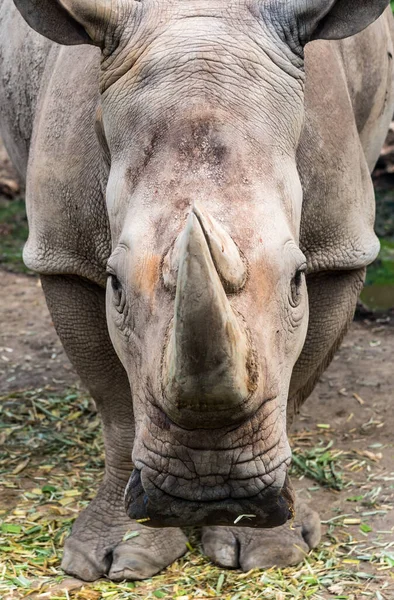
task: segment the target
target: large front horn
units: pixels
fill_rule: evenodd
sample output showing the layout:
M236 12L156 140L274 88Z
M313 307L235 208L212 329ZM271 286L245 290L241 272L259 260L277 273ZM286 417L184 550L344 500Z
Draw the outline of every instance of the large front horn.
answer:
M240 317L236 316L227 297L213 259L209 245L209 236L204 227L214 222L209 219L203 220L199 211L193 209L189 217L184 231L178 240L172 252L171 262L177 266L175 312L163 361L163 408L170 418L184 428L213 427L222 426L244 418L247 412L248 399L257 386L257 373L251 343ZM244 266L237 250L233 255L220 257L222 265L227 264L227 272L233 272L232 282L241 268L243 277ZM232 242L231 253L237 247Z

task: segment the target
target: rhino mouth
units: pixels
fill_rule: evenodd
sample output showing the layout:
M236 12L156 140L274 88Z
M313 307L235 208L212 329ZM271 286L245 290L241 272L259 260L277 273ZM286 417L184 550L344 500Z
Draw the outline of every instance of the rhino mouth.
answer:
M155 489L154 500L146 492L142 484L141 471L136 468L132 474L125 491L125 504L126 512L131 519L141 522L146 526L158 528L163 527L206 526L235 526L257 528L271 528L280 526L286 523L293 515L294 494L287 476L283 487L280 491L269 488L263 490L256 495L238 499L230 498L218 500L192 501L172 495L158 488Z

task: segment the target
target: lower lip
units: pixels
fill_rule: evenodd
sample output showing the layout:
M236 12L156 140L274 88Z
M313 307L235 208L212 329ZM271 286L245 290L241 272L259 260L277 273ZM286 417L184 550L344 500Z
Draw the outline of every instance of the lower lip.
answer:
M292 516L292 497L281 494L274 500L267 502L262 495L240 500L230 499L218 501L197 502L182 500L160 491L160 499L152 503L142 487L139 471L135 470L131 477L125 493L126 512L130 518L150 527L160 528L161 527L210 526L229 526L259 528L272 528L285 524Z

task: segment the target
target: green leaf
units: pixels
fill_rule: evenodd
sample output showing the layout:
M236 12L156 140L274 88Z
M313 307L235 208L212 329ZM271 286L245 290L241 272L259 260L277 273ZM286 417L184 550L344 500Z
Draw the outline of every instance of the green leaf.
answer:
M49 485L44 485L42 488L42 492L53 493L57 491L57 488L55 486Z
M25 535L30 535L34 533L36 533L42 530L42 526L38 525L36 525L24 531Z
M166 597L166 593L164 591L160 590L155 590L154 592L153 590L153 595L157 598L164 598Z
M19 577L13 578L13 583L17 586L26 588L31 586L31 581L29 580L21 574L21 575L17 576Z
M8 523L3 523L1 526L1 530L6 533L20 533L21 531L21 526L19 525Z
M140 534L140 532L138 531L129 531L123 536L122 541L127 541L131 539L139 536Z
M388 553L384 553L384 560L389 566L394 567L394 554Z
M369 525L365 523L362 523L360 526L360 530L364 533L368 533L372 531L372 527Z
M222 588L225 578L225 574L222 572L219 576L217 583L216 590L217 593L219 594Z

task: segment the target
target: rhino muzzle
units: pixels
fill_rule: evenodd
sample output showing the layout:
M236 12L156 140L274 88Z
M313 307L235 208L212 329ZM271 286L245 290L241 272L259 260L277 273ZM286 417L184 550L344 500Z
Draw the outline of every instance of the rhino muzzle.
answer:
M226 293L240 291L244 285L247 275L246 267L233 240L214 219L195 206L189 216L184 230L165 259L163 265L163 277L165 285L176 289L174 317L169 330L168 339L164 352L162 374L163 400L162 408L171 419L181 427L193 429L200 427L209 428L220 427L247 417L254 408L250 400L257 387L258 372L250 335L242 319L232 308Z

